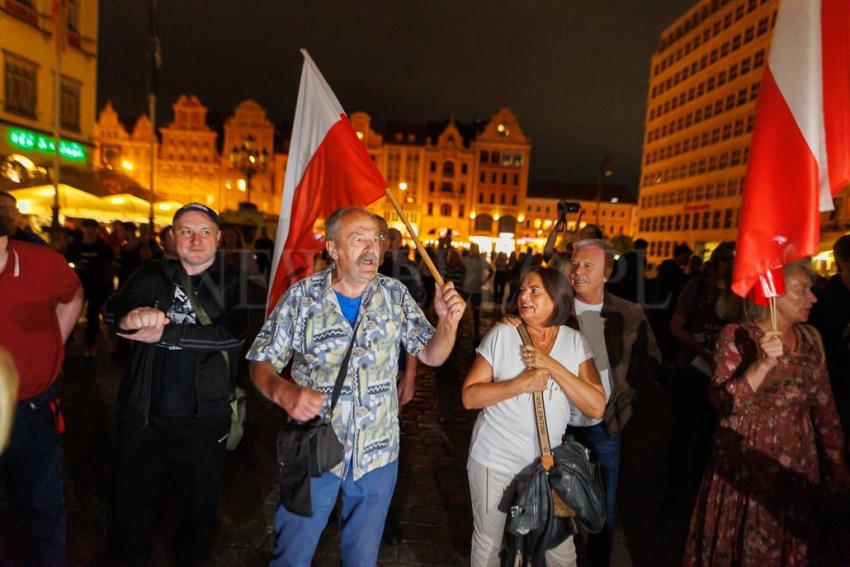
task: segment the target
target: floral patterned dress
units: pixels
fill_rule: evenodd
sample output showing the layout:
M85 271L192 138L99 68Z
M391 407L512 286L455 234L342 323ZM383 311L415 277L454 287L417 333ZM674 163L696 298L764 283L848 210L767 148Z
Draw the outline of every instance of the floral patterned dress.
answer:
M819 345L810 326L810 335L797 326L797 352L786 351L777 366L770 371L759 389L754 393L743 373L757 358L757 342L764 332L753 323L725 326L718 339L715 356L716 365L709 395L720 416L711 460L706 470L694 510L683 565L687 567L725 566L736 567L806 567L814 562L818 537L816 507L820 483L819 452L831 463L840 463L844 440Z

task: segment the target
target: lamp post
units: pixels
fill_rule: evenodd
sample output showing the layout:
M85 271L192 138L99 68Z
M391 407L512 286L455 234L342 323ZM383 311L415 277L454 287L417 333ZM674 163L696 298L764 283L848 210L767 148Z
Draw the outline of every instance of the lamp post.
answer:
M255 138L249 133L243 140L242 145L233 147L230 157L232 168L244 174L246 179L246 185L247 201L251 203L251 196L252 178L256 173L264 171L267 165L269 155L267 149L260 150L255 147Z
M603 179L613 175L613 169L608 158L606 158L602 163L598 176L596 198L596 203L595 224L599 227L600 219L600 209Z

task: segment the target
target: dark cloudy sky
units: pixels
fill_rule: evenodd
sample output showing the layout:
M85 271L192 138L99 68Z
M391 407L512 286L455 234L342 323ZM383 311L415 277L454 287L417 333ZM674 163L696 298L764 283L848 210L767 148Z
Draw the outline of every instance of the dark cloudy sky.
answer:
M445 119L453 113L461 122L488 117L504 104L516 113L525 132L532 137L531 179L594 183L604 155L611 154L615 181L635 188L638 181L650 57L657 47L660 31L695 4L695 0L264 0L233 2L221 0L159 0L158 16L162 49L159 95L161 120L171 121L170 105L180 93L195 93L211 110L229 111L242 99L252 97L267 108L273 121L292 121L301 65L300 46L308 49L347 112L362 110L371 114L379 132L385 120L417 121ZM100 0L99 107L111 99L121 113L137 115L144 112L148 40L148 2L144 0Z

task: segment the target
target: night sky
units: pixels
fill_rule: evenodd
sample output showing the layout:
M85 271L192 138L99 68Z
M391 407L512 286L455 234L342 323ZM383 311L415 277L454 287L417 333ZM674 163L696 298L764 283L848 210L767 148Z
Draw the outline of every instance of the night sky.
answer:
M159 121L166 124L172 119L171 105L181 93L195 93L211 111L231 112L238 102L249 96L265 106L273 122L292 121L302 60L298 48L308 49L347 112L363 110L373 116L373 127L381 133L385 121L440 121L453 114L461 122L486 119L503 104L512 108L525 132L532 137L531 181L595 182L602 160L610 154L614 170L613 182L638 187L650 58L658 44L660 31L695 4L695 0L337 0L255 0L251 2L227 2L220 0L159 0L158 14L162 51L159 87ZM100 0L99 110L110 99L120 113L136 116L146 110L145 94L149 23L147 0Z

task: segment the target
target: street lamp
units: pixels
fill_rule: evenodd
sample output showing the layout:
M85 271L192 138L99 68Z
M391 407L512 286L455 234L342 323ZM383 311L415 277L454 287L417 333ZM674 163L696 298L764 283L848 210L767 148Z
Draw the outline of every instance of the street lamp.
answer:
M602 163L600 169L597 183L595 224L596 224L598 228L600 221L600 208L602 188L603 179L613 175L613 169L608 158L606 158Z
M251 182L253 177L256 173L264 171L266 169L269 153L264 149L259 151L255 146L255 138L249 133L243 140L242 145L233 147L230 157L232 168L244 174L246 179L247 202L251 202Z

